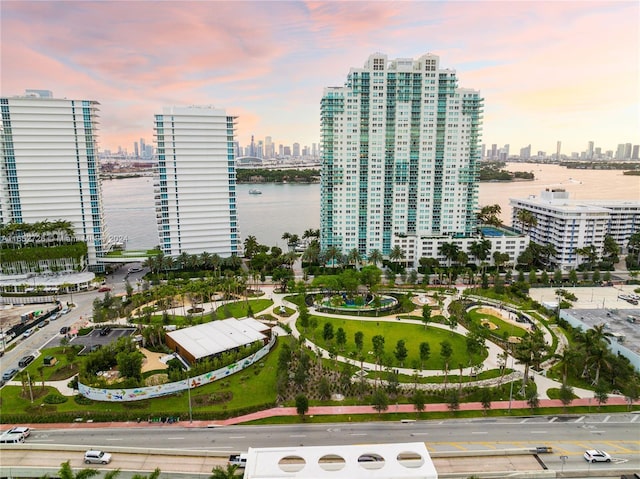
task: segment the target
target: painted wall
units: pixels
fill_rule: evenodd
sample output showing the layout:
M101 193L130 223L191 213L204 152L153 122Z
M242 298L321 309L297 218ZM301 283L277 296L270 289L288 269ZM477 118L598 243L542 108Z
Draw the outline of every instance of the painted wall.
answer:
M94 388L78 383L79 393L85 397L96 401L117 402L135 401L154 398L172 394L205 385L224 378L248 367L265 357L275 344L276 337L274 334L268 344L254 354L222 368L194 377L176 382L154 386L126 389Z

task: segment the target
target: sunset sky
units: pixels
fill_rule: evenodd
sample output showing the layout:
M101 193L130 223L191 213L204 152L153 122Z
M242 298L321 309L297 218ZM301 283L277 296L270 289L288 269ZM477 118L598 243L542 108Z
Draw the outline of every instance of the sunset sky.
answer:
M153 140L153 116L166 105L212 104L238 116L238 139L244 147L253 133L258 140L270 135L275 143L289 145L296 141L304 146L319 142L319 105L324 86L342 86L351 67L361 67L372 52L383 52L391 58L414 58L428 52L440 55L441 67L457 70L460 86L480 90L485 100L483 143L510 144L512 153L531 143L533 151L554 152L557 139L563 142L563 153L586 150L588 140L608 151L620 143L640 143L639 2L502 1L392 2L369 1L281 2L153 1L1 1L1 53L0 95L22 95L27 88L52 90L56 97L97 100L101 103L100 148L115 150L120 146L131 152L136 139Z

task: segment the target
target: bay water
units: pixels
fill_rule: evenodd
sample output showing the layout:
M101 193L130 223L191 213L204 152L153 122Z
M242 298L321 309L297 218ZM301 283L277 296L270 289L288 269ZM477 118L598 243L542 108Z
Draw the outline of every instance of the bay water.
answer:
M286 232L302 236L305 230L320 228L320 184L264 184L239 184L236 189L239 226L242 240L252 234L260 243L272 246L287 247L281 236ZM587 200L610 199L640 201L640 178L636 176L624 176L621 170L592 170L570 169L557 165L524 163L507 163L506 169L510 171L532 171L536 178L531 181L503 182L481 182L479 189L479 205L499 204L502 210L501 217L505 224L510 224L511 209L509 205L509 198L525 198L531 195L539 195L545 188L563 188L570 193L570 198ZM148 249L158 244L152 176L120 179L103 180L102 184L105 218L109 234L117 240L125 239L127 249ZM248 193L252 189L259 189L263 194L257 195Z

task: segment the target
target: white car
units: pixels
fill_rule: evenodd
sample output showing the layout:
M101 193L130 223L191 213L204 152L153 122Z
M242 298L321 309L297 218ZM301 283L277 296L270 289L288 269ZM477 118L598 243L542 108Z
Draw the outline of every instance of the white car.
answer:
M8 433L6 434L19 434L24 438L26 439L30 434L30 428L26 427L15 427L6 432Z
M607 462L607 463L611 462L611 456L607 452L599 450L587 450L584 454L585 460L592 463L599 462Z
M87 464L108 464L111 460L111 454L98 450L89 450L85 452L84 461Z

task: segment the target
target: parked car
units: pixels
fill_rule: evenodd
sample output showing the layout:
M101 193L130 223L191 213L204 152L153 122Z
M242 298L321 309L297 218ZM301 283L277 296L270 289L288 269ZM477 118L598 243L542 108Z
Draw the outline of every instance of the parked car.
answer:
M15 427L6 432L9 434L18 434L22 435L22 437L26 439L30 434L30 428L28 427Z
M142 271L142 268L140 267L130 267L128 270L129 273L136 273Z
M70 311L71 310L67 307L66 307L64 308L60 311L61 316L62 315L64 315L69 313Z
M30 337L33 332L33 328L32 330L31 328L24 331L23 336L23 338L27 338Z
M100 329L100 336L104 336L108 335L111 331L111 327L110 326L106 326Z
M11 368L3 373L2 378L3 380L7 381L12 379L19 371L19 369L15 368Z
M85 452L84 461L87 464L108 464L111 460L111 454L103 451L97 450L89 450Z
M35 356L31 355L26 355L21 358L18 363L19 367L23 368L29 365L35 358Z
M61 335L65 335L66 334L70 331L70 328L66 326L65 326L61 328L59 332Z
M107 292L111 291L111 288L107 286L103 286L98 289L98 292Z
M587 450L584 454L584 458L589 462L593 463L598 462L607 462L607 463L611 462L611 456L607 452L599 450Z
M45 319L38 324L38 328L40 329L45 327L45 326L49 324L49 320L47 319Z
M50 316L49 320L54 321L58 319L59 315L59 313L54 313L54 314Z

